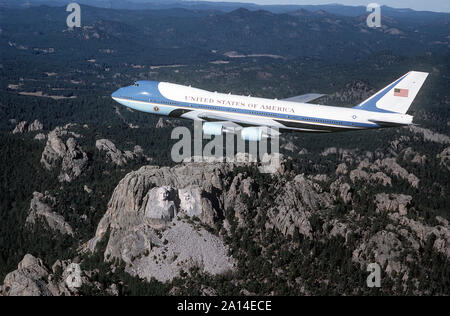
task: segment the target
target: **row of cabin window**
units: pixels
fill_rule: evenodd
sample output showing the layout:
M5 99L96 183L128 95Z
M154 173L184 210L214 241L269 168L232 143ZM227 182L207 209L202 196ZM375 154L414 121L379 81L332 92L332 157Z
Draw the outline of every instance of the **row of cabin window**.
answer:
M331 121L315 119L307 118L302 118L305 120L316 122L334 124L338 124L336 125L342 124L342 123L335 121ZM257 115L266 116L276 116L278 115L274 113L262 112L256 112ZM214 110L216 108L212 106L199 105L200 108L210 109ZM172 102L158 101L161 103L175 105L177 105L177 103ZM239 110L237 109L232 108L231 111L234 112L239 112ZM195 107L194 105L190 104L188 106ZM151 102L155 102L156 101L150 100ZM290 116L288 116L288 118L293 118Z

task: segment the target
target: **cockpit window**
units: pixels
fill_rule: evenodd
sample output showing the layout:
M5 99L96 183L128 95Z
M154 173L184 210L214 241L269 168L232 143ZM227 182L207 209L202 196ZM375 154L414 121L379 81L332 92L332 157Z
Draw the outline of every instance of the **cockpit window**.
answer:
M136 81L134 84L134 86L139 87L139 85Z

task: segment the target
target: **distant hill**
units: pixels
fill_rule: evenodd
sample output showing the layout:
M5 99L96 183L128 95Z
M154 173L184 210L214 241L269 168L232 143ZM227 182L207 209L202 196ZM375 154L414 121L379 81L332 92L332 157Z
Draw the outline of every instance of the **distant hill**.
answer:
M0 44L3 58L15 58L19 55L34 55L51 54L62 59L106 57L109 62L116 60L145 63L152 59L153 64L180 63L192 63L257 55L286 59L305 56L328 59L347 59L362 58L381 51L387 51L401 55L415 55L430 52L448 52L450 27L448 21L416 19L406 21L402 18L383 18L381 28L373 29L367 27L365 15L354 17L338 15L322 10L312 12L304 9L278 14L265 10L251 11L243 7L227 13L215 11L197 11L178 8L159 10L120 10L83 6L83 28L68 31L66 24L67 11L60 7L39 6L28 8L1 8L2 19Z
M77 3L103 8L138 10L149 9L154 10L180 8L189 10L230 12L239 8L245 8L252 11L261 10L265 10L274 13L286 13L303 9L314 12L323 10L333 14L354 17L368 14L365 6L350 6L338 4L314 5L259 5L250 3L230 2L194 1L172 0L78 0ZM382 11L385 16L408 19L449 20L450 13L444 13L417 11L409 9L400 9L383 6ZM53 6L63 6L74 1L72 0L0 0L0 7L28 7L44 5Z

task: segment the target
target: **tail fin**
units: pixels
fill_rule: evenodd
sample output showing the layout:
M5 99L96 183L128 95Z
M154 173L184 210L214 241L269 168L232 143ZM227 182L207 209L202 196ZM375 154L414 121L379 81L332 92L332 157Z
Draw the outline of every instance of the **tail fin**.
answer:
M354 108L370 111L381 112L391 112L405 114L414 100L427 77L429 73L411 71L371 97Z

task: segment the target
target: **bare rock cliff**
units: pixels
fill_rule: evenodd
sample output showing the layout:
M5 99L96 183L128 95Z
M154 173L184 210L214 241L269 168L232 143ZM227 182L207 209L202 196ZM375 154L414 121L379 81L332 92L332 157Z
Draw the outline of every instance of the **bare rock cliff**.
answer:
M162 281L171 280L182 271L186 271L195 266L206 272L213 274L223 273L234 269L234 260L227 255L228 250L220 238L210 233L198 223L193 222L197 217L204 225L213 225L215 219L221 216L222 192L224 185L222 180L229 171L228 165L223 164L192 163L171 168L162 168L147 166L128 174L117 186L108 205L108 209L97 229L96 235L88 244L89 250L94 250L98 241L104 237L109 229L109 239L104 255L107 260L118 258L127 263L127 271L148 279L152 277Z
M72 236L75 234L71 226L65 221L64 217L60 215L53 211L53 205L55 201L53 197L38 192L34 192L33 197L30 203L30 209L29 214L26 220L26 224L35 224L37 219L41 218L45 220L51 229L58 231L62 234L66 234Z
M63 295L68 296L73 295L64 282L56 281L51 271L45 267L41 259L35 257L29 254L27 254L19 264L17 270L13 271L6 275L3 286L0 286L0 296L59 296Z
M48 139L41 158L41 163L46 169L51 170L60 167L61 171L58 179L62 182L70 182L81 175L88 165L88 156L78 144L75 138L80 136L67 130L70 126L56 128L48 134ZM65 142L64 138L68 138Z

